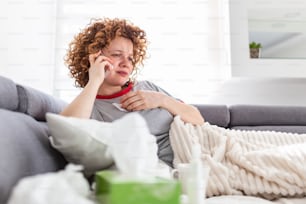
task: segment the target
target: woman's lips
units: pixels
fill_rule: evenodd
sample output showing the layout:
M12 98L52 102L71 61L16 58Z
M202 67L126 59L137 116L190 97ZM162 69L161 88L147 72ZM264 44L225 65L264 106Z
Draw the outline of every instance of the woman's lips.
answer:
M128 75L128 73L124 71L117 71L117 75L118 74L124 77Z

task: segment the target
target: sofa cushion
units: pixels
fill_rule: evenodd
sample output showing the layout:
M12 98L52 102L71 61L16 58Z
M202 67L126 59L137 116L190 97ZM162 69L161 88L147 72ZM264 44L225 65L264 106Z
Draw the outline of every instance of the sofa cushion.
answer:
M302 125L306 125L306 107L296 106L281 106L249 105L233 105L229 107L230 115L230 127L237 126L255 126L266 125L264 126L271 125L269 126L278 125L286 126L293 125L297 126Z
M9 79L2 76L0 76L0 96L1 94L0 101L0 108L5 109L12 110L16 110L18 106L18 97L16 85L13 81Z
M23 177L33 175L40 173L51 172L64 168L66 162L61 154L60 154L50 146L47 133L47 128L46 123L37 122L33 118L21 113L2 109L0 109L0 131L1 129L0 139L0 203L5 203L14 185Z
M33 88L24 86L17 84L18 95L19 99L19 104L18 111L29 115L40 121L46 121L45 116L46 113L49 112L54 113L58 113L65 107L67 103L58 98L52 96L42 92Z
M227 106L225 105L211 105L195 104L195 105L198 109L204 118L206 122L208 122L211 124L216 125L222 127L226 127L229 125L230 119L230 114Z

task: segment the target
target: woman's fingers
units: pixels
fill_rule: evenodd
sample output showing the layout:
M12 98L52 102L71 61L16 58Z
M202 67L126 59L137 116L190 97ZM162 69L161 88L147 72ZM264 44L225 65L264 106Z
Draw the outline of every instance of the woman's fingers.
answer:
M145 101L142 95L138 92L130 92L123 96L121 102L122 108L124 108L131 111L134 110L139 110L144 109L145 105Z
M95 53L89 55L89 61L91 65L95 64L96 63L102 63L104 61L108 61L111 66L113 63L111 59L103 55L101 55L102 51L100 50L99 52Z
M113 69L113 63L111 59L102 55L100 55L96 58L95 63L100 64L101 64L104 69L105 72L107 72Z
M133 100L132 98L136 97L137 93L136 91L131 91L126 94L122 96L120 103L126 105L132 100Z
M89 56L89 60L90 64L94 64L94 62L95 62L97 57L101 54L101 50L96 53L90 54Z
M89 78L93 80L97 80L102 83L104 79L108 76L110 70L114 69L113 68L112 60L105 56L101 55L103 53L100 51L96 53L94 53L89 55L90 68L89 69Z
M141 90L137 91L132 91L122 96L120 103L122 104L122 107L128 110L134 110L132 111L138 110L142 110L160 107L160 105L162 102L162 94L158 92L152 91L148 91Z
M138 101L136 101L130 104L126 109L130 111L135 111L142 110L146 108L144 101L140 100Z
M129 101L124 104L122 104L122 108L123 108L130 111L140 110L143 105L144 107L144 103L145 104L143 100L140 99L135 97L133 101Z
M101 73L98 75L102 74L103 78L107 75L109 71L113 69L113 63L111 59L103 55L102 56L102 51L99 51L99 52L92 54L89 55L90 69L91 70L95 70L95 72L99 72L103 71L103 73Z
M100 63L104 61L108 61L109 63L113 63L111 59L105 56L101 55L97 56L97 58L95 60L95 62L100 62Z
M104 68L104 71L105 79L109 73L113 68L113 65L107 61L103 61L101 64Z

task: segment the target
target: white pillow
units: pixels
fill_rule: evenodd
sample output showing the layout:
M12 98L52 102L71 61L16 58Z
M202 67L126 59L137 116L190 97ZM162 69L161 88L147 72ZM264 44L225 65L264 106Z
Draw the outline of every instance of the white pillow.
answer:
M85 175L93 175L96 171L104 169L110 167L113 163L114 160L109 152L108 146L112 132L111 127L111 123L103 122L91 119L83 119L71 117L67 117L56 114L51 113L47 113L46 116L48 126L51 134L50 139L51 145L60 152L61 152L68 162L79 164L83 165Z

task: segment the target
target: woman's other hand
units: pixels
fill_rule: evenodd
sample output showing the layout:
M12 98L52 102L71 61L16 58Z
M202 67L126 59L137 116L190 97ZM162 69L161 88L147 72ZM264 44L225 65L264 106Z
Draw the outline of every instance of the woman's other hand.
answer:
M144 90L140 90L136 91L132 91L122 96L121 101L121 107L129 111L136 111L148 109L156 108L160 107L162 98L164 94L159 92Z
M140 90L136 91L132 91L122 96L121 101L121 107L129 111L136 111L157 108L163 108L167 110L175 116L180 115L182 120L185 122L191 123L195 125L200 125L204 123L204 119L198 109L192 105L186 104L180 101L161 92L150 91L146 90Z

